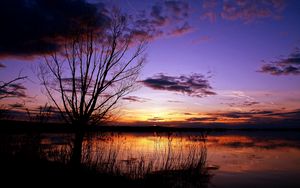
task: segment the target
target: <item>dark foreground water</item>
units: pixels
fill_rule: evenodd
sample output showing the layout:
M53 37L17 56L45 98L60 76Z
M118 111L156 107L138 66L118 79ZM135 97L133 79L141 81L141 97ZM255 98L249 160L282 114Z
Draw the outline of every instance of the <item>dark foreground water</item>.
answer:
M178 171L184 169L200 168L208 173L210 177L206 186L213 187L300 187L300 132L278 131L228 131L224 132L198 133L92 133L86 134L82 143L82 154L81 163L96 167L99 171L111 173L122 174L133 179L138 179L150 173L164 171ZM36 148L42 157L50 161L58 161L66 164L70 161L72 150L72 141L75 135L69 134L46 133L29 135L27 134L9 135L1 136L1 152L8 152L17 153L21 151L33 153ZM200 184L189 184L189 187L198 187ZM36 140L33 143L32 138Z

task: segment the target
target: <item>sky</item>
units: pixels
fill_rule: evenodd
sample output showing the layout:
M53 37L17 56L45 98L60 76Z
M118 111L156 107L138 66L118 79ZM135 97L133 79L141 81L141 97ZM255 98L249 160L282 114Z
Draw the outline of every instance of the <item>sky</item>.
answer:
M120 100L120 109L115 120L121 124L179 125L226 124L254 124L271 123L284 125L300 123L300 21L300 2L296 0L264 0L260 1L242 0L219 0L152 1L116 0L64 1L53 3L35 0L28 2L24 0L1 1L0 17L4 30L0 31L0 80L7 81L19 75L25 75L29 78L21 82L27 96L0 100L1 106L7 106L12 110L28 108L33 109L40 105L44 105L48 100L44 95L34 67L43 60L40 56L47 50L60 50L55 40L41 40L46 38L51 39L54 33L59 33L62 38L66 37L71 26L68 21L74 18L80 17L84 10L92 15L115 6L119 7L121 11L132 16L132 20L138 20L146 26L143 34L149 41L146 52L147 62L142 71L137 82L139 88ZM100 27L104 17L99 16ZM63 14L52 14L57 11Z

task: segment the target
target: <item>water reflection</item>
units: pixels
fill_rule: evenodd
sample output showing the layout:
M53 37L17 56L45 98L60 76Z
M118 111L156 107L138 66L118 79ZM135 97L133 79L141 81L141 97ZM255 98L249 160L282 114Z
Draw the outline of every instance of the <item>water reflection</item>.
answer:
M205 173L207 152L205 135L198 135L184 136L173 133L171 134L144 134L100 133L93 133L85 135L82 146L82 156L81 163L87 165L97 167L97 170L102 172L109 173L126 175L133 179L143 178L146 175L158 171L162 172L182 170L198 170L200 174ZM71 140L73 139L71 135L43 135L41 142L44 146L43 153L48 160L57 161L62 161L67 163L70 158L73 148Z
M85 135L82 143L81 164L98 171L98 172L123 176L133 179L147 179L152 182L161 182L160 178L167 180L165 186L186 187L202 187L207 185L211 187L237 187L241 186L246 187L299 187L300 184L297 179L300 174L300 132L256 132L258 131L248 132L214 132L209 134L203 133L91 133ZM21 154L25 157L30 158L38 157L52 161L58 161L65 164L69 164L74 148L74 134L53 134L19 135L1 136L1 154L6 153L13 155ZM32 155L37 152L39 156Z
M207 157L208 158L207 163L212 163L221 167L215 172L215 176L211 179L211 187L292 187L299 187L300 185L298 178L300 174L300 132L270 132L262 131L260 132L241 132L226 134L217 134L208 136L207 146L208 150Z

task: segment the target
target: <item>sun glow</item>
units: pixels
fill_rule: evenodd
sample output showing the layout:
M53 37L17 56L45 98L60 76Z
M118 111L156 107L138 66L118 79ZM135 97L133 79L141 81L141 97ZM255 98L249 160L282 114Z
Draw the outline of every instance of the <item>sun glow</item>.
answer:
M184 121L186 117L183 113L164 107L157 107L149 108L145 107L144 109L131 109L123 110L122 113L123 114L119 120L120 121L129 122L140 121L159 122L179 121Z

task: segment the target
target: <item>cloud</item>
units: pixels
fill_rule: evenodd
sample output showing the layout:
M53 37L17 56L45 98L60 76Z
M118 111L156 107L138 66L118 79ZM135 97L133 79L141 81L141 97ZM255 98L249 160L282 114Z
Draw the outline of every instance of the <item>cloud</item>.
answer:
M211 22L215 22L219 17L226 20L240 20L245 23L249 23L261 19L270 18L277 19L281 17L281 14L285 7L285 4L283 0L258 1L236 0L225 0L223 1L204 1L202 5L203 13L200 17L202 19L207 19L211 21Z
M168 17L163 15L163 7L157 4L153 6L152 5L152 9L150 14L152 17L153 18L152 23L156 25L157 26L164 26L169 22Z
M176 19L180 20L184 18L187 18L189 14L190 10L189 5L187 2L181 1L165 1L164 3L166 7L170 12L174 19Z
M242 102L238 102L222 103L223 104L228 105L230 107L251 107L257 105L258 105L261 103L257 101L244 101Z
M26 88L20 83L10 83L12 84L5 85L5 84L0 86L0 100L1 98L16 97L27 97L27 95L25 93Z
M260 104L260 102L256 101L244 101L242 104L242 106L247 107L249 107Z
M5 68L6 66L4 64L0 63L0 68Z
M137 17L135 21L136 26L136 30L135 32L138 36L143 37L149 40L153 40L163 36L178 36L192 32L193 28L187 23L191 10L188 2L182 1L165 1L163 2L159 2L153 5L149 11L143 11L139 13L136 17Z
M61 78L62 86L65 92L72 93L73 91L73 78L69 77L63 77L65 78ZM75 91L79 93L81 92L82 85L82 80L79 75L79 77L74 78L75 84ZM93 90L94 84L95 84L93 80L91 80L90 84L87 90L87 92L86 94L91 96L93 94ZM59 83L51 81L49 81L50 86L51 84L52 89L59 90L60 90L60 88ZM111 94L102 94L101 97L105 97L106 98L111 96ZM109 81L105 80L104 83L106 83ZM88 75L87 79L89 80L90 78ZM111 84L112 87L114 87L114 84Z
M67 39L71 36L73 31L77 30L84 24L88 25L92 28L99 29L107 19L101 12L104 10L104 6L100 4L94 5L89 3L84 0L50 0L52 1L44 0L4 0L0 2L0 21L1 25L0 36L0 56L27 56L46 53L50 51L59 50L61 41Z
M265 66L264 64L259 72L268 73L272 75L292 75L290 74L296 75L300 74L300 67L290 66L284 66L284 67L270 64L266 64Z
M275 112L273 111L269 111L265 110L267 111L253 111L245 112L235 111L229 112L218 114L215 115L219 115L223 117L234 118L249 118L254 117L258 115L271 115Z
M161 73L154 76L141 81L140 82L146 86L156 90L162 90L180 93L195 97L203 97L211 95L216 95L216 93L210 90L212 89L207 79L201 74L197 74L195 73L191 75L172 76L168 76Z
M66 78L61 78L62 85L65 92L72 93L73 91L73 78L65 77ZM77 77L74 79L75 83L75 91L77 92L81 92L81 81L80 77ZM57 82L51 82L51 86L56 90L60 90L59 85ZM90 89L87 94L90 95L91 93ZM90 88L92 88L91 86ZM91 84L92 86L92 83Z
M29 110L34 113L48 112L55 113L59 114L60 112L58 108L57 107L46 104L45 105L39 106Z
M152 23L156 25L157 26L164 26L168 25L177 21L181 21L189 17L190 10L188 2L178 1L167 1L160 3L155 3L157 4L153 5L150 13Z
M136 96L125 96L127 97L123 97L122 99L130 102L136 102L143 103L149 101L150 99L140 97Z
M148 121L156 122L163 121L165 119L158 117L152 117L154 118L149 118Z
M223 9L221 13L221 17L224 19L231 20L241 20L247 23L247 22L251 22L258 19L271 17L272 18L277 18L282 10L284 5L283 1L277 1L279 0L271 1L251 1L241 0L238 0L234 1L225 1L223 5Z
M20 103L16 103L12 104L9 104L10 107L15 108L24 108L25 107L24 104Z
M204 0L202 6L204 9L211 9L216 8L217 4L218 4L217 0Z
M271 62L264 64L258 72L267 73L273 75L279 76L280 75L300 75L300 51L297 47L294 52L289 55L288 57L284 58L280 58L279 60Z
M173 100L169 100L166 102L173 103L182 103L182 101Z
M236 119L247 119L247 122L259 123L260 122L269 122L290 121L300 121L300 109L296 109L294 110L287 111L277 110L260 110L240 111L232 111L220 113L216 113L206 114L206 115L214 117L216 117L219 119L225 118Z
M192 118L187 118L186 121L191 122L195 122L210 121L215 121L219 118L215 117L190 117Z
M286 119L292 119L299 120L300 122L300 109L296 109L296 110L285 112L276 112L271 115L278 116L279 116Z
M108 11L103 3L92 3L88 0L24 0L4 0L0 2L0 21L1 25L0 36L0 59L11 56L18 57L30 57L36 55L46 54L52 51L58 51L64 42L69 39L77 30L82 29L83 25L99 32L108 25L110 19L107 15ZM177 35L181 33L184 34L187 32L187 25L183 25L187 20L190 13L189 3L182 1L164 1L155 4L148 10L134 16L131 16L133 29L132 35L140 39L152 40L176 30Z
M137 28L139 29L135 29L131 32L133 39L140 40L151 41L156 39L162 36L163 34L163 32L162 31L153 29L152 31L150 30L145 29L141 28Z
M176 28L169 33L169 35L174 36L179 36L192 32L194 30L187 22L185 23L181 26Z
M217 14L216 9L218 5L218 4L217 0L204 0L202 6L202 7L204 11L204 12L200 17L200 19L204 20L208 19L209 21L213 23L216 22L218 14L217 16Z

